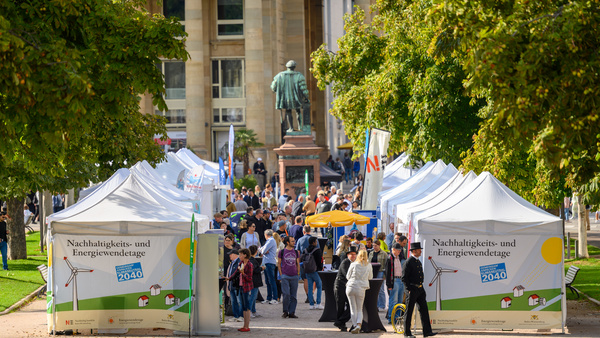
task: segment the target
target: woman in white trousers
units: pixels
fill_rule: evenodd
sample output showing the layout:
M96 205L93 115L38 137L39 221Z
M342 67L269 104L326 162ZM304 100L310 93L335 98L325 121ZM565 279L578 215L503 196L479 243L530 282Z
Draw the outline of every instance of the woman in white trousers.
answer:
M346 285L346 294L348 298L350 306L352 326L350 331L354 334L360 333L363 319L363 314L362 312L365 294L366 290L369 289L369 280L373 278L373 273L372 266L368 260L368 254L366 250L361 249L355 261L350 266L346 276L348 281Z

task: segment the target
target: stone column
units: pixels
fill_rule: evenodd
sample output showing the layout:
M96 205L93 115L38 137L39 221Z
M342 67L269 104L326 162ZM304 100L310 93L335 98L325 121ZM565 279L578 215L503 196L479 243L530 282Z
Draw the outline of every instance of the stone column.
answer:
M208 149L206 141L211 139L204 136L210 131L206 126L207 121L206 116L206 83L211 84L205 80L204 63L204 59L205 55L204 48L203 10L203 1L186 1L186 32L189 34L186 43L188 52L190 57L186 64L186 122L187 144L203 158L208 158Z
M256 134L259 142L267 145L267 134L271 134L272 130L268 130L269 120L265 113L265 76L263 33L263 5L262 0L244 0L245 13L244 29L245 59L246 105L246 124L247 128L253 130ZM265 163L268 172L267 183L273 171L268 161L266 149L264 148L253 149L254 158L249 159L251 167L258 157L262 157Z

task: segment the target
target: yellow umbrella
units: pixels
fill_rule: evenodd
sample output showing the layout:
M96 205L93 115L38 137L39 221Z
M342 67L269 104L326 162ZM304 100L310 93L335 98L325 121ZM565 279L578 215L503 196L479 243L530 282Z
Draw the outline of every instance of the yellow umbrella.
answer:
M341 145L337 147L337 149L344 150L349 150L353 149L353 144L352 142L348 142L346 143Z
M330 225L334 227L348 226L354 224L360 225L364 225L369 224L371 219L368 217L353 213L339 210L335 210L333 211L327 212L307 217L306 220L306 224L312 227L326 227Z

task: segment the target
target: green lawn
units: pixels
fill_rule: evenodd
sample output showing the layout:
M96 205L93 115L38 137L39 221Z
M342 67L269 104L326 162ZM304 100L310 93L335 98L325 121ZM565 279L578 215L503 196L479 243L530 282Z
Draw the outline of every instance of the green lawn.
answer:
M40 252L39 243L39 232L27 235L27 249L28 259L22 260L16 260L8 261L9 271L0 271L0 294L3 294L0 298L0 312L11 306L35 290L40 286L45 284L37 268L40 264L47 264L47 260L46 255Z
M595 299L600 300L600 260L596 258L590 258L586 259L565 259L565 273L571 265L575 265L581 269L578 274L573 284L574 287ZM588 245L588 251L590 256L596 256L600 255L600 248ZM575 258L575 240L571 238L570 249L572 258ZM571 291L567 289L567 299L576 299L576 296ZM564 257L567 257L566 252Z

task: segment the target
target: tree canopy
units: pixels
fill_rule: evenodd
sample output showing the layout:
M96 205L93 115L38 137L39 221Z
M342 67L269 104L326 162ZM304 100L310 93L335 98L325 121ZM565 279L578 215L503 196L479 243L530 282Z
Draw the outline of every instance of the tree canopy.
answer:
M150 14L144 9L145 1L136 0L106 1L101 0L67 1L23 0L0 2L0 141L4 149L0 156L0 177L15 179L4 190L4 196L20 196L34 184L41 188L60 189L83 185L91 179L104 179L116 169L143 159L154 162L163 156L153 140L155 134L166 134L165 123L162 117L142 114L139 107L140 94L149 93L153 94L153 103L161 110L167 109L163 98L164 84L161 72L156 66L162 58L186 60L185 34L177 19Z
M486 164L492 166L505 153L520 148L535 164L534 168L538 188L549 182L565 181L567 186L578 190L600 175L599 158L599 80L600 56L597 49L600 44L600 4L596 1L531 1L521 0L496 2L475 0L467 2L450 0L435 1L429 10L429 17L437 32L429 50L440 59L448 55L459 58L467 74L466 88L472 97L485 97L490 105L485 111L485 123L479 131L474 152L469 157L488 158ZM499 156L488 156L495 151ZM591 201L592 193L586 197Z
M390 152L407 151L426 160L441 159L478 172L488 170L517 192L538 205L557 207L569 189L577 190L589 204L598 204L598 182L600 178L599 87L600 5L599 1L539 1L517 0L500 1L424 0L379 0L372 10L377 13L371 24L366 24L361 10L346 18L346 34L338 42L340 51L333 53L323 46L313 54L313 72L321 89L330 84L335 97L332 113L344 121L347 132L355 144L362 148L364 131L368 126L391 130Z
M390 152L397 153L405 150L417 159L432 160L442 159L459 166L462 153L472 146L472 139L481 120L477 113L485 100L473 99L466 95L462 83L466 75L457 59L449 58L439 61L428 55L427 50L434 33L425 21L426 9L419 2L379 1L374 10L378 13L370 24L365 23L365 13L357 8L354 14L345 18L345 35L338 40L339 52L328 51L329 46L323 45L312 54L312 72L322 90L329 84L335 96L331 113L343 121L347 133L358 150L364 149L364 134L367 127L382 128L391 132Z
M146 2L141 0L49 0L0 1L0 142L3 150L0 154L0 197L8 199L9 213L16 217L8 225L11 234L9 243L12 259L26 258L25 237L22 217L23 199L29 189L63 191L69 188L84 186L90 181L103 180L119 168L126 167L143 159L153 163L161 159L163 154L154 141L154 135L166 135L165 121L161 116L141 114L139 105L140 95L152 93L153 104L163 111L166 107L163 95L165 91L162 73L156 66L163 58L186 60L188 55L185 49L185 32L176 18L165 18L161 15L151 15L145 8Z

